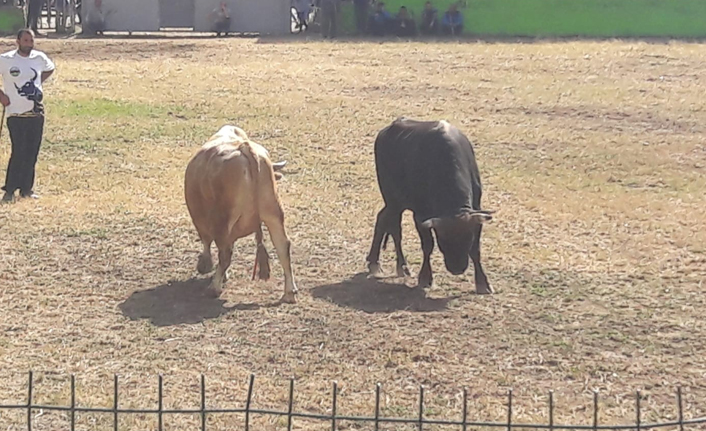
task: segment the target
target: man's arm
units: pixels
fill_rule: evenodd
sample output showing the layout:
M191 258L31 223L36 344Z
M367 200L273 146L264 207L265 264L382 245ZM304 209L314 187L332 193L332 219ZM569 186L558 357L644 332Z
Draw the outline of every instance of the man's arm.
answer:
M44 81L50 77L54 72L54 69L48 71L42 72L41 77L41 82L44 83Z

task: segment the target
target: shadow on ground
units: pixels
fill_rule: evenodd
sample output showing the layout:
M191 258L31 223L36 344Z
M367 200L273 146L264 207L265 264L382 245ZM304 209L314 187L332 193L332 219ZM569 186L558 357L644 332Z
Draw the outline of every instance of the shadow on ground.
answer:
M256 310L264 306L258 304L246 303L225 307L225 299L215 298L206 291L211 278L204 279L192 279L185 281L172 282L153 288L142 291L136 291L125 301L119 305L121 313L132 320L149 319L154 326L169 326L183 324L193 324L220 317L237 310Z
M424 289L413 288L403 284L394 284L375 279L368 279L366 273L358 273L351 279L335 284L319 286L311 289L311 293L314 298L327 300L342 307L351 308L371 313L386 313L403 310L418 312L432 312L446 310L450 300L455 299L454 297L444 298L428 298Z

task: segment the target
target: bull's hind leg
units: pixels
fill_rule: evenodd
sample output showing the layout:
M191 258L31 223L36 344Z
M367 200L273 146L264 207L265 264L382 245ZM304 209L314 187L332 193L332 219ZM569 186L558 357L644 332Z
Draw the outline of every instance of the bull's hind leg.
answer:
M391 212L389 207L386 206L378 212L374 229L374 233L371 248L366 259L370 276L374 277L378 277L382 275L382 269L379 263L379 259L382 242L386 234L389 223L389 219Z
M389 232L393 239L396 251L396 271L398 277L410 276L411 274L407 266L407 262L402 249L402 228L401 224L402 220L402 212L395 214L389 225Z
M223 244L216 243L219 251L219 261L215 273L209 286L209 291L218 298L222 292L224 283L226 279L226 275L232 259L233 243Z
M284 215L279 203L273 203L268 209L261 214L261 216L269 231L280 262L283 268L285 280L284 293L280 301L283 303L296 303L296 295L298 291L294 277L291 262L291 243L286 234L284 223Z
M269 280L270 276L270 272L269 255L265 246L263 242L263 234L261 224L256 232L257 253L256 251L256 263L259 268L259 280Z
M197 266L197 271L201 274L207 274L213 270L213 262L211 254L211 245L213 240L204 236L201 236L201 240L203 245L203 249L201 254L199 256Z

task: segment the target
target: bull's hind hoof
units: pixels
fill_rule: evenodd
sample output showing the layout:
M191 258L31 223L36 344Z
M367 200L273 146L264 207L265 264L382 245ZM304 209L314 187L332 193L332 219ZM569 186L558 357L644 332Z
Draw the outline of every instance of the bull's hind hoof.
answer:
M294 304L297 302L295 293L286 293L280 298L280 303L290 304Z
M220 297L222 293L222 289L209 285L205 292L205 295L212 298L218 298Z
M379 263L369 263L368 266L368 278L382 278L384 274L382 269Z

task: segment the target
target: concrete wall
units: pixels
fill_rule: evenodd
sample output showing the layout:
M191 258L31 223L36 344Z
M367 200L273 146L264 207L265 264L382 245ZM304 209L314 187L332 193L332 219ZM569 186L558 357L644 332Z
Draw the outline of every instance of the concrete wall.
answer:
M290 0L227 0L227 4L231 12L231 31L240 33L247 32L266 34L288 34L290 30ZM195 7L195 31L211 31L211 26L208 15L220 4L220 0L197 0Z
M464 16L464 34L494 36L516 36L545 37L560 36L615 37L675 37L698 38L706 37L706 0L466 0L462 0L460 10ZM387 10L395 14L402 4L412 11L418 23L425 0L385 0ZM343 8L343 30L351 33L354 29L353 9L347 2ZM441 14L453 0L431 0Z
M103 5L102 9L106 17L106 31L134 31L155 32L160 30L160 23L159 4L158 0L103 0ZM93 1L89 0L83 0L82 5L82 19L84 21L89 11L94 5Z

